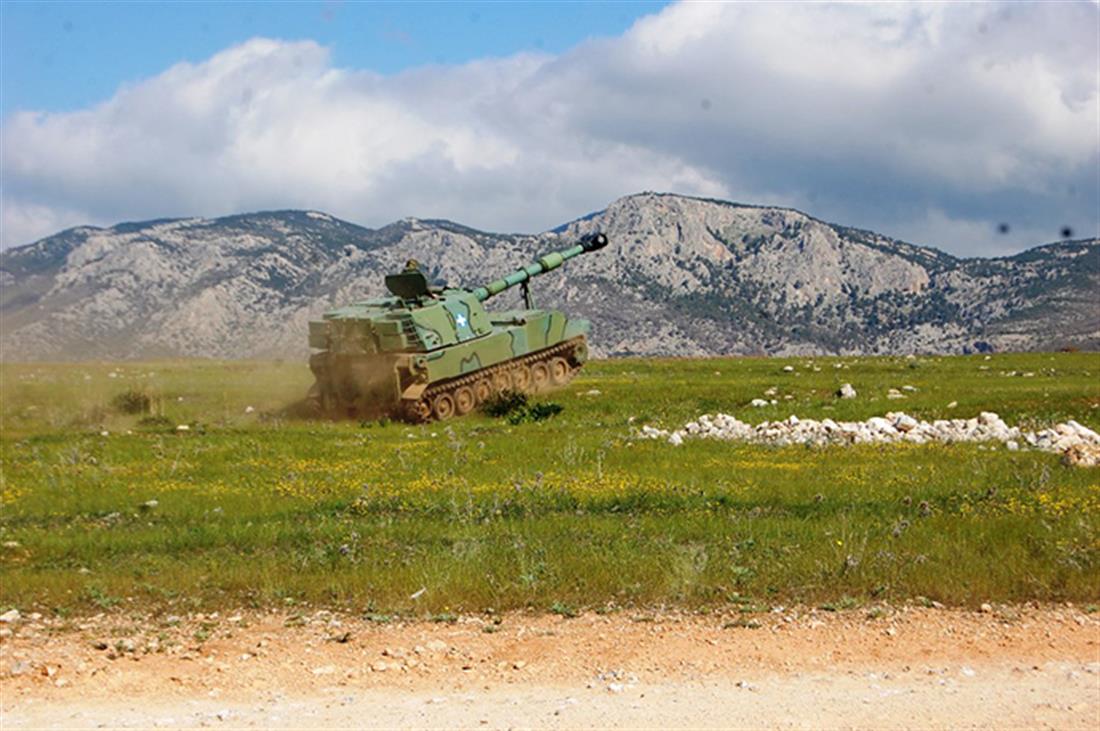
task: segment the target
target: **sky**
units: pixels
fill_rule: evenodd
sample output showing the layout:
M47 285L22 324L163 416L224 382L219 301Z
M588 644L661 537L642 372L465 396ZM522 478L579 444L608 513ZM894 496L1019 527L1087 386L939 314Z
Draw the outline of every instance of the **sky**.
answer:
M824 220L867 229L962 256L1008 255L1051 240L1100 236L1100 7L1096 2L827 4L802 2L586 3L28 3L0 2L0 247L19 246L71 226L288 208L316 209L374 228L407 216L450 219L492 232L540 232L604 207L619 196L650 190L794 207Z

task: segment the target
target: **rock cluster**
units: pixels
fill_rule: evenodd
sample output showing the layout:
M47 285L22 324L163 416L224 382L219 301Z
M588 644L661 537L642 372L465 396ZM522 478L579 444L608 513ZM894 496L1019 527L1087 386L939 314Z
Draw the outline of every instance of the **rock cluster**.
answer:
M919 420L902 412L893 412L858 422L838 422L828 418L820 420L801 419L793 415L782 421L766 421L756 425L747 424L728 414L704 415L672 432L646 425L641 428L640 435L644 438L665 440L674 445L681 445L686 438L702 438L776 445L842 445L855 444L955 442L1002 442L1010 452L1025 446L1044 451L1064 453L1070 450L1093 452L1100 449L1100 434L1072 420L1036 432L1024 431L1017 427L1010 427L994 412L982 412L977 418L927 421Z
M1063 461L1067 466L1094 467L1100 466L1100 444L1092 444L1083 443L1072 446L1063 453Z

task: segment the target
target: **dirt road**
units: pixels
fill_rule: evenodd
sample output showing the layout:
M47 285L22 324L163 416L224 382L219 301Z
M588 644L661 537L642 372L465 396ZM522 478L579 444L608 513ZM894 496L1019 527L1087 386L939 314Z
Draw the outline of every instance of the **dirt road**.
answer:
M456 727L503 728L647 727L858 728L1100 728L1100 620L1076 608L1002 608L980 614L940 609L880 608L836 613L803 609L777 611L755 619L622 612L573 618L519 614L458 618L454 623L385 623L329 614L249 614L149 618L108 615L68 624L26 616L8 625L0 647L2 728L187 727Z

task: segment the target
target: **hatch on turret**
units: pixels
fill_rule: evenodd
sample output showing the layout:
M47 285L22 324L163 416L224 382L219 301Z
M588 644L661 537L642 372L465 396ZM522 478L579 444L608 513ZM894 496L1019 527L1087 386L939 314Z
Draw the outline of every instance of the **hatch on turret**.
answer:
M387 275L385 279L385 285L390 292L403 300L415 300L429 294L429 287L427 279L421 271L413 269L399 273Z

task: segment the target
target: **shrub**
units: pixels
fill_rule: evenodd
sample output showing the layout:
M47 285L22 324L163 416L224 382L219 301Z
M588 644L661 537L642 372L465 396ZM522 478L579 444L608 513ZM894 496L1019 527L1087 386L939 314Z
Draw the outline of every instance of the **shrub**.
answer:
M551 402L535 403L529 406L520 414L514 414L509 417L510 423L517 424L526 421L540 421L555 416L563 410L563 407L559 404Z
M111 401L111 405L116 411L126 414L142 414L149 413L152 403L152 399L148 393L138 389L132 388L116 395Z
M527 395L521 392L507 389L492 395L482 404L481 408L484 413L493 417L508 417L514 414L526 410L528 401Z
M521 392L506 390L490 397L481 407L483 412L490 416L507 419L509 423L515 425L527 422L536 422L555 416L564 409L561 405L553 402L529 403L527 395Z

